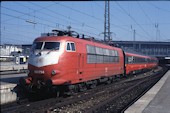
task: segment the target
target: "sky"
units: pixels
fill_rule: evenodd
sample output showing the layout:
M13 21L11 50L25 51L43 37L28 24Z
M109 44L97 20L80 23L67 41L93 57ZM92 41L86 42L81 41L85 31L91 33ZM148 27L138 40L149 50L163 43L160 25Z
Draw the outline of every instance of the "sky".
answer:
M1 44L31 44L35 38L39 37L42 33L46 33L50 32L54 29L67 30L67 26L71 26L71 30L73 30L79 33L94 37L99 40L103 40L104 24L104 11L105 1L1 1ZM166 41L170 42L170 1L110 1L110 30L112 33L111 37L113 41L134 41L134 29L135 31L135 41Z

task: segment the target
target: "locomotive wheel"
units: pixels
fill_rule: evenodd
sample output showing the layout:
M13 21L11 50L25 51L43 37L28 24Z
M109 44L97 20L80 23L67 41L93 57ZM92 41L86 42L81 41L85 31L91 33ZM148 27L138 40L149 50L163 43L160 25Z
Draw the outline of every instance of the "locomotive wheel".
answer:
M75 84L74 93L78 93L79 92L79 88L77 84L76 86Z
M77 84L73 86L75 87L68 92L71 94L71 95L75 93L78 93L79 91L79 86Z
M128 78L127 74L123 74L124 79L125 78Z
M58 87L54 86L51 88L52 94L54 94L55 97L60 97L60 94L61 92Z
M93 80L93 82L90 86L91 89L95 88L97 85L97 81L95 80Z
M111 84L113 80L112 76L111 78L110 76L106 82L106 84Z
M87 90L87 87L85 83L81 83L80 85L79 83L79 91L83 91Z

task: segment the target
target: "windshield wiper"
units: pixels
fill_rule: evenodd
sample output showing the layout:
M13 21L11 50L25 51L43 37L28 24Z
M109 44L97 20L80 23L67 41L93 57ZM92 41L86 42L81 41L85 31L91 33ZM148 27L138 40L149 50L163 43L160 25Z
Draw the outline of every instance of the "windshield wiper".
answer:
M58 50L59 50L59 47L55 47L57 48L53 48L47 53L48 55L51 51Z

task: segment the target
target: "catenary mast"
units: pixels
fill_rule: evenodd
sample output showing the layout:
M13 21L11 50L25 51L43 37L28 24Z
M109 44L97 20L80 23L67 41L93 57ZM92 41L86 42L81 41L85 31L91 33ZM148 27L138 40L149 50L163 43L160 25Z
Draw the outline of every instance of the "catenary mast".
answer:
M104 41L111 41L111 37L110 26L110 9L109 0L106 0L105 3L105 10L104 19L105 17L104 24Z

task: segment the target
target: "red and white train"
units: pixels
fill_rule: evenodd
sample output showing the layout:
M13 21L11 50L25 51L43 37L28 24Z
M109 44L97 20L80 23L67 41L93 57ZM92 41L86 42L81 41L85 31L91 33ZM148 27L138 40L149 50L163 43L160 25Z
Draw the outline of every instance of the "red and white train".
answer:
M58 32L57 36L43 36L35 39L32 46L31 52L29 58L28 67L29 73L27 78L20 78L20 84L26 88L31 90L47 88L55 90L56 92L60 92L64 90L78 91L85 88L93 88L98 84L102 82L106 82L108 83L112 82L115 77L122 75L122 76L127 75L131 73L147 69L151 69L155 68L158 64L158 60L156 58L125 52L120 48L97 42L92 40L88 40L83 37L81 38L76 38L72 36L71 32L63 32L58 30L55 32ZM79 37L79 35L76 36Z

